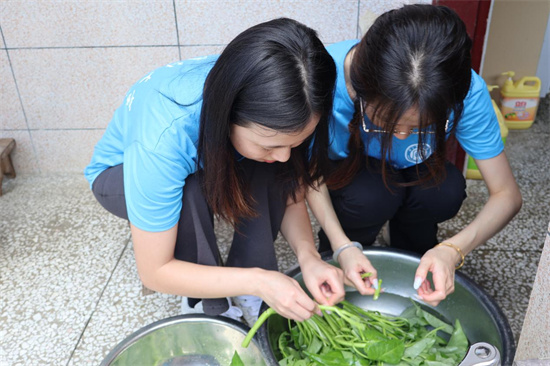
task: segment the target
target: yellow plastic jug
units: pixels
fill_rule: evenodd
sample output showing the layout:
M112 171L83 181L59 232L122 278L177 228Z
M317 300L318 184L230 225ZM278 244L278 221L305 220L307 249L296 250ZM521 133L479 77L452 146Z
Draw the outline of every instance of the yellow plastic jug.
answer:
M501 110L506 124L509 129L526 129L530 127L534 121L536 114L540 98L540 94L541 82L539 78L534 76L530 77L524 77L514 83L513 78L515 74L513 71L508 71L501 74L509 76L501 90Z
M502 140L505 144L509 131L507 125L503 116L496 102L492 99L492 104L499 124ZM473 158L469 156L467 161L466 176L467 179L482 179L482 176ZM495 88L499 87L495 85L488 85L489 92Z

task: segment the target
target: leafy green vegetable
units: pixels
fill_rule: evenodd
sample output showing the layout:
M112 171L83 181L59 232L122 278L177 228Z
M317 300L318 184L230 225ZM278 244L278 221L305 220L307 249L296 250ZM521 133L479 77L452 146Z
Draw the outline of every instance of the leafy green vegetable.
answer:
M365 351L369 359L387 362L391 364L395 364L399 362L402 358L404 354L405 346L403 342L394 338L393 340L387 340L372 342L368 343L367 347L365 347Z
M318 305L324 316L315 315L303 322L288 321L288 330L279 335L278 345L282 358L279 362L281 366L346 366L392 365L405 366L448 366L460 364L467 351L468 341L457 318L454 327L428 312L415 302L398 317L385 315L375 311L366 310L344 301L337 306ZM250 341L259 327L275 312L268 309L260 317L247 336Z
M238 351L235 351L231 362L230 365L231 366L244 366L244 363L237 352Z
M378 285L375 291L373 298L373 300L377 300L379 298L381 290L382 280L380 279L378 279Z
M377 300L379 297L381 289L381 285L382 281L381 279L378 279L378 286L373 297L374 300ZM361 276L362 279L369 277L370 277L374 274L371 272L365 272L367 273L362 273Z
M255 323L245 338L242 343L242 348L247 348L251 341L253 337L262 324L266 321L268 317L276 313L275 309L269 308L265 311L264 311Z

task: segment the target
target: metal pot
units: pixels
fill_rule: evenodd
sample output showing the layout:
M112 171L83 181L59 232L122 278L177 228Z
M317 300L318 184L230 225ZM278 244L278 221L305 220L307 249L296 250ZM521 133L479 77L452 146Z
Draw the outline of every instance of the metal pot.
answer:
M458 318L471 344L482 342L495 347L499 352L500 362L504 365L512 365L515 352L515 345L512 333L507 320L500 308L490 296L479 286L462 273L457 272L455 279L455 292L449 296L436 307L423 304L449 323L454 323L454 319ZM370 248L363 251L378 271L378 278L383 280L382 286L385 290L376 301L370 296L363 296L352 288L346 288L346 300L356 305L366 309L379 311L385 314L396 316L412 304L410 298L415 298L416 292L413 288L414 275L421 258L416 254L395 249L385 248ZM287 320L275 314L267 320L258 332L259 341L270 365L277 365L276 345L278 337L287 327ZM287 275L295 279L305 288L299 266L295 266L287 271ZM323 256L323 260L336 265L329 254ZM267 305L263 303L261 311L267 309Z
M249 330L247 326L232 319L219 316L210 316L203 314L191 314L173 317L158 321L142 328L129 336L115 347L102 362L100 366L132 365L187 366L225 366L230 364L236 350L245 365L265 366L267 364L257 341L254 338L247 348L242 348L241 344Z

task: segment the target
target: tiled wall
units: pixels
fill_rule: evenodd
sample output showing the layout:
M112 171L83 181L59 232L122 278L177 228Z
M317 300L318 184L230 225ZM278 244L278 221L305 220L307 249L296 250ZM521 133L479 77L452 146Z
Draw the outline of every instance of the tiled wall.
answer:
M12 137L16 139L17 146L12 155L17 173L39 174L62 172L81 172L88 163L95 144L102 134L114 111L122 101L125 93L132 84L149 71L170 62L206 54L219 53L228 42L241 31L257 23L281 16L294 18L317 30L322 40L327 44L361 36L360 24L365 25L383 11L408 3L432 1L381 0L57 0L0 0L0 137Z

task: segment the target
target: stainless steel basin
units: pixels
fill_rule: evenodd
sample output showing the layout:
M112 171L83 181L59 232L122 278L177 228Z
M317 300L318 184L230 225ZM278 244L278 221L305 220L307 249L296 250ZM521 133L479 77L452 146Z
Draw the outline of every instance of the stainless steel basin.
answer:
M432 310L449 323L454 323L454 319L458 318L471 344L478 342L485 342L495 346L500 351L502 365L512 365L515 352L515 345L512 333L506 317L492 298L478 285L461 273L457 272L455 282L455 292L449 296L436 307L422 304L427 308ZM411 305L411 298L415 298L416 292L413 288L414 275L420 260L418 255L400 250L385 248L371 248L363 250L378 272L378 278L383 280L382 286L385 290L375 302L371 296L363 296L351 288L347 289L346 300L365 309L376 310L389 315L399 315L403 310ZM280 334L286 327L286 319L276 315L269 318L259 330L259 336L260 344L266 353L270 364L276 365L278 357L275 345ZM295 266L286 273L296 279L305 288L299 267ZM335 263L328 254L322 258L333 265ZM264 303L262 307L262 312L268 306Z
M162 320L149 325L133 333L115 347L102 362L100 366L126 366L133 365L164 366L226 366L230 364L236 350L245 365L265 366L266 362L258 343L254 338L248 348L242 348L241 344L249 330L245 325L232 319L202 314L191 314L178 316Z

